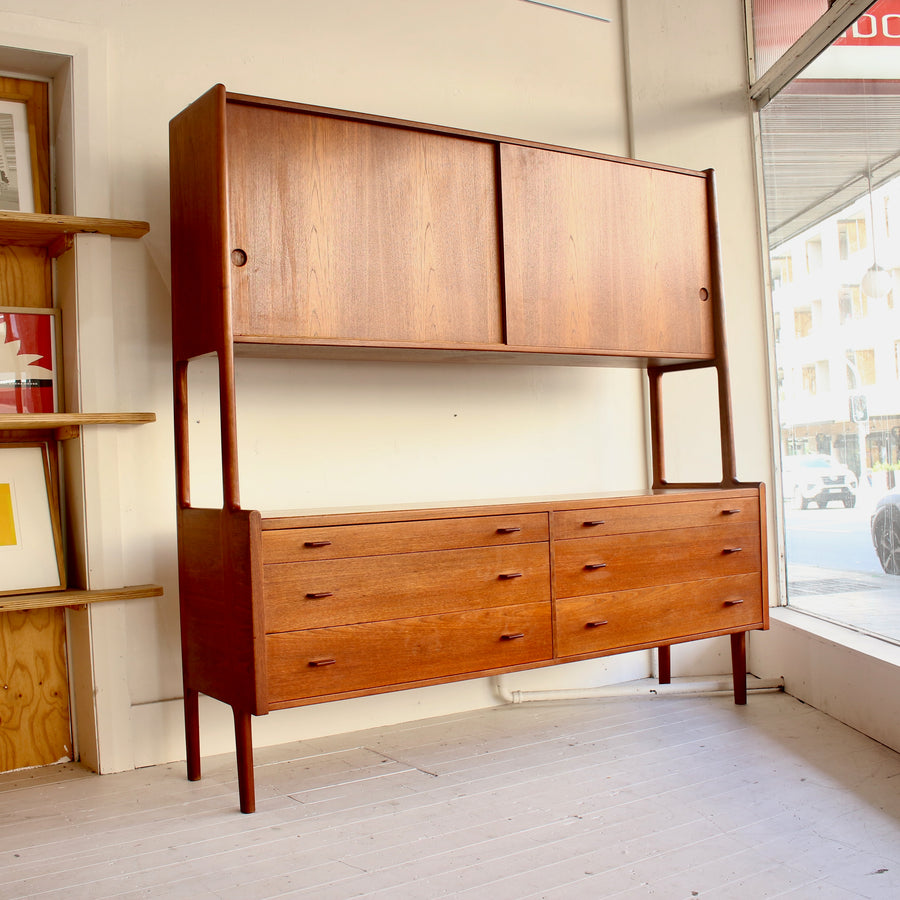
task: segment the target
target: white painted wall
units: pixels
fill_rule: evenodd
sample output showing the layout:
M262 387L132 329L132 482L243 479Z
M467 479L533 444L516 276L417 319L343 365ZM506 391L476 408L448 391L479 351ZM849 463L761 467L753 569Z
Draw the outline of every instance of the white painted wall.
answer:
M515 0L261 0L249 6L232 0L117 2L98 0L0 0L0 44L63 49L78 44L79 73L102 69L102 77L75 86L75 96L90 105L80 120L94 130L79 137L101 162L75 183L74 212L149 220L152 232L140 242L112 241L109 280L114 300L97 321L81 318L86 333L111 333L116 351L82 360L87 380L113 379L107 386L116 408L157 411L158 424L116 431L116 466L88 457L89 478L108 487L96 504L122 535L122 555L114 566L127 583L161 582L166 597L91 611L94 646L103 648L105 692L131 700L127 716L118 701L97 710L110 735L98 764L105 772L182 756L171 410L167 120L218 81L233 90L583 148L718 172L740 476L750 480L770 478L764 335L740 5L711 1L579 0L577 7L612 19L610 25ZM575 491L628 489L645 485L643 386L641 373L625 370L243 360L239 372L243 505L327 507L389 502L460 501ZM490 683L476 681L282 712L254 722L258 745L496 703ZM716 447L715 421L701 415L692 381L674 390L675 425L669 439L688 476L715 474L715 458L697 445ZM650 653L509 676L514 688L594 685L644 676L650 671ZM215 457L211 373L200 364L192 374L196 448ZM720 642L679 647L674 655L676 674L728 671L730 661ZM203 704L203 751L207 753L232 749L230 712L212 701ZM197 466L194 502L219 497L216 472Z

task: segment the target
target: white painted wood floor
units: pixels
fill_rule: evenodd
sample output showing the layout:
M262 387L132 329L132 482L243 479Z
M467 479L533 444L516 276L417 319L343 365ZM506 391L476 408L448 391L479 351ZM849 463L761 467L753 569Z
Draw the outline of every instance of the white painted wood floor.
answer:
M609 898L900 898L900 755L783 694L753 694L746 708L735 707L729 697L664 697L523 704L256 751L258 813L239 814L233 756L205 758L203 781L187 783L183 763L100 777L71 764L0 776L0 898L15 898L317 898L466 898L470 900L561 900Z

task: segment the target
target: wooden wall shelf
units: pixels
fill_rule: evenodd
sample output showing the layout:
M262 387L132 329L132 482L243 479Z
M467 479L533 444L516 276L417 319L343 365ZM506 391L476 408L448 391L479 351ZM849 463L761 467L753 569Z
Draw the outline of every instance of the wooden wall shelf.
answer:
M0 432L17 432L53 430L58 441L78 437L81 426L88 425L134 425L156 422L156 413L14 413L12 414L0 414Z
M98 590L70 589L71 590L0 596L0 612L6 612L47 608L72 607L82 607L92 603L155 597L163 596L163 588L153 583L112 589Z
M139 238L149 232L149 224L142 221L10 212L0 211L0 244L52 248L50 255L57 256L70 247L72 235L81 233L98 233L116 237Z

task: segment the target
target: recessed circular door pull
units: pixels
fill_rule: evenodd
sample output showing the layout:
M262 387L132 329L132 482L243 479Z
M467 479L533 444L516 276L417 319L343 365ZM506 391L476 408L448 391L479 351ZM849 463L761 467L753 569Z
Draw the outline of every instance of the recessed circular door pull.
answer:
M735 547L733 548L724 548L722 551L723 554L732 554L742 552L743 547Z
M524 633L519 632L517 633L508 633L502 634L500 639L503 641L511 641L521 639L525 637Z
M585 626L587 628L595 628L603 626L608 624L608 620L597 620L587 622Z
M523 573L519 572L514 572L512 573L502 573L497 577L501 580L509 580L518 578L522 577Z
M509 534L516 533L521 531L521 527L517 526L507 526L505 527L500 527L496 529L496 534Z
M608 567L606 562L598 562L596 563L588 563L583 567L587 570L596 570Z
M332 665L336 664L336 658L321 658L308 661L308 667L323 667Z
M729 599L723 602L725 606L730 606L739 605L744 602L744 598L738 598L734 599Z
M308 541L304 542L304 546L308 548L318 548L330 546L332 542L327 540L322 540L320 541Z
M324 591L320 592L309 592L305 595L307 599L321 599L333 596L333 592L329 591Z

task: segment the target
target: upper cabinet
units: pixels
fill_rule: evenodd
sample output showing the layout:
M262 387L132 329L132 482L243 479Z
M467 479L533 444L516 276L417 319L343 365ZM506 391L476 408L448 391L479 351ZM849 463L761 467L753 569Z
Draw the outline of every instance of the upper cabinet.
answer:
M220 84L185 110L171 123L173 259L175 269L174 334L176 359L186 360L210 351L279 354L366 347L386 352L454 350L499 359L549 354L582 362L605 355L653 361L714 360L715 285L711 263L715 239L710 185L711 175L416 123L227 93Z
M707 181L705 176L526 146L502 144L501 157L503 233L508 343L512 346L602 351L650 356L683 355L711 358L714 351L710 255L707 212Z
M451 137L406 128L229 103L227 110L227 151L235 340L309 338L379 342L494 344L503 341L494 145L488 142Z

